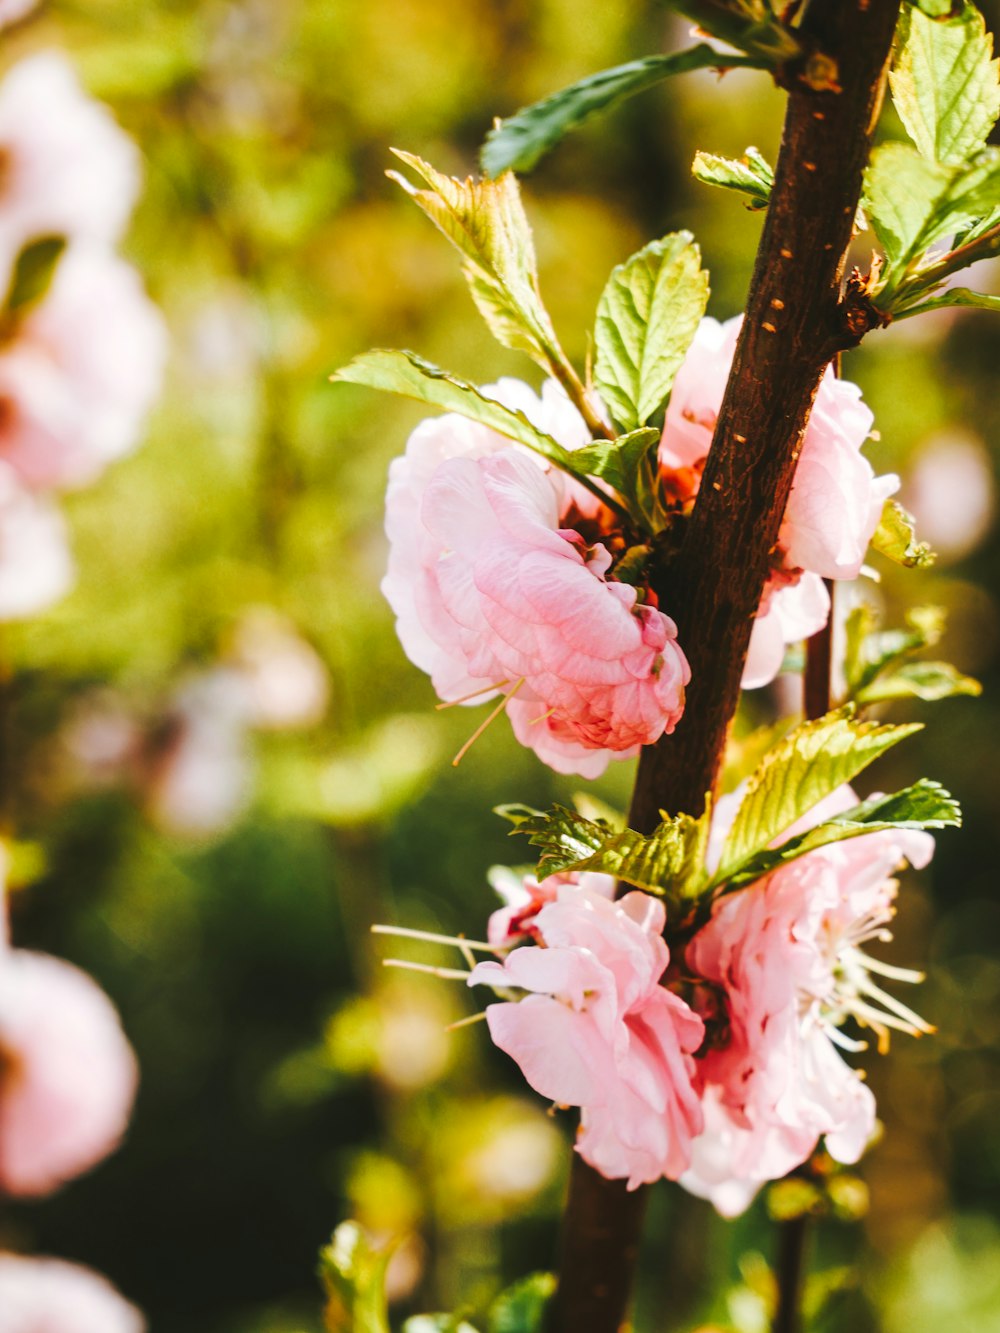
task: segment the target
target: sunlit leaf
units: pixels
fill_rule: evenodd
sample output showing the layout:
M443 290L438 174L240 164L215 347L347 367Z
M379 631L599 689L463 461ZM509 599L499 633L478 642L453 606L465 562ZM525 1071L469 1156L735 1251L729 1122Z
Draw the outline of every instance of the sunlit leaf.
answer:
M962 673L951 663L937 661L918 661L907 663L880 677L870 685L860 689L854 697L860 706L902 698L915 698L928 702L961 695L978 697L983 691L979 681Z
M906 628L877 630L878 614L870 605L863 604L852 609L847 618L845 627L846 639L844 667L848 693L852 695L870 684L884 671L899 664L914 653L935 645L944 633L946 616L943 608L932 606L917 606L906 611Z
M894 562L909 567L926 567L934 563L936 556L929 544L917 540L913 517L894 500L887 500L877 528L871 540L872 548Z
M939 295L895 311L893 316L896 320L946 308L971 308L1000 311L1000 296L975 292L965 288L952 288L944 291Z
M690 233L681 230L649 244L613 270L598 304L596 327L595 384L619 428L629 432L645 425L664 408L676 373L682 363L705 310L709 294L708 275L701 267L700 252Z
M320 1250L320 1274L329 1297L325 1317L328 1333L390 1333L385 1292L385 1274L393 1252L391 1247L373 1248L359 1225L349 1220L336 1228L330 1244Z
M1000 63L993 58L993 36L987 32L983 16L974 4L965 3L953 18L935 19L912 7L903 9L897 36L897 54L890 80L894 103L904 125L920 152L931 161L958 165L983 149L1000 110Z
M696 152L692 165L692 175L703 183L742 192L748 196L748 207L755 210L766 208L774 181L773 169L755 147L747 147L741 159L731 159L702 151Z

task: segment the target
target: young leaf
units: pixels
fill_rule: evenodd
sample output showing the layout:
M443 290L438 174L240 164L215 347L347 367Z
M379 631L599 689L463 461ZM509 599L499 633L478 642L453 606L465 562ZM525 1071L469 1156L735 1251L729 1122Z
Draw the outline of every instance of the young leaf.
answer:
M752 210L765 209L768 203L774 179L774 171L755 147L747 147L741 159L731 159L701 151L697 152L692 163L692 175L702 183L739 191L749 196L747 206Z
M962 673L950 663L935 661L917 661L902 665L859 690L854 696L857 703L862 706L902 698L915 698L928 702L961 695L978 696L983 692L981 682Z
M879 524L871 540L871 547L894 562L907 567L927 567L934 563L936 555L928 543L917 541L913 517L895 501L890 499L886 501Z
M609 483L619 493L636 525L653 535L663 529L666 519L655 492L650 497L643 483L648 456L656 456L660 438L660 430L648 428L639 428L613 441L598 441L571 452L574 467Z
M334 1232L331 1243L320 1251L320 1272L329 1300L326 1316L326 1324L331 1333L390 1333L385 1292L385 1274L393 1252L391 1246L376 1250L372 1248L360 1226L354 1222L343 1222Z
M538 290L537 267L531 232L514 175L506 174L496 180L458 179L444 175L416 156L394 149L394 154L426 183L427 188L418 188L398 172L388 173L411 197L461 253L463 270L475 303L497 339L508 348L525 351L547 370L564 358Z
M884 752L920 728L919 724L884 726L856 720L849 707L801 724L770 751L749 781L723 849L715 882L729 881L735 873L830 793L848 782Z
M698 820L684 814L666 819L649 838L627 828L617 832L557 805L545 814L520 820L514 831L527 835L531 843L542 850L538 870L539 876L568 871L592 871L610 874L643 890L660 895L670 892L684 896L696 893L704 878L703 867L710 818L705 814Z
M961 811L956 801L939 784L922 778L910 787L893 794L873 797L772 848L762 848L746 858L727 875L718 873L713 884L725 883L728 892L743 887L783 865L823 846L872 833L891 830L927 830L961 825Z
M496 178L509 169L526 174L568 133L593 115L653 86L673 75L702 68L727 68L739 66L766 68L768 63L762 59L722 54L711 46L703 43L683 52L651 56L598 72L527 107L499 123L488 134L480 154L481 165L487 176Z
M617 502L591 480L582 464L576 461L576 453L565 449L551 437L535 428L521 411L505 407L484 395L475 387L409 351L375 349L357 357L330 377L332 381L357 384L409 397L449 412L456 412L525 446L576 478L611 508L619 508Z
M923 156L937 163L961 164L982 150L1000 111L1000 62L992 58L993 40L976 5L964 2L955 17L935 20L918 9L904 8L898 28L895 67L889 77L894 102L903 124Z
M708 276L700 265L700 252L690 233L681 231L649 244L613 270L598 304L595 338L596 347L595 384L621 430L632 431L642 427L664 407L675 377L703 315L708 300Z
M894 310L894 319L897 321L901 319L935 310L953 307L973 308L1000 311L1000 296L975 292L965 288L952 288L946 290L939 295L913 305Z
M556 1289L556 1278L552 1273L539 1272L528 1276L515 1283L496 1298L490 1310L488 1327L489 1333L543 1333L544 1323L549 1302Z
M935 645L943 635L945 624L945 613L942 608L931 606L912 607L906 613L907 628L903 629L877 630L878 616L872 607L863 604L851 610L846 623L846 645L844 669L849 696L867 687L881 674L915 652Z

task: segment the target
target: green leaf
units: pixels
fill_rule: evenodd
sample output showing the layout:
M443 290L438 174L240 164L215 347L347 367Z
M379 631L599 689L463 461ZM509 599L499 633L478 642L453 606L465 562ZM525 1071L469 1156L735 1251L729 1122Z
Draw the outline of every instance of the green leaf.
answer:
M643 427L612 441L597 441L572 452L573 466L607 482L619 493L632 520L640 530L654 536L667 525L667 515L663 506L658 460L658 451L661 431ZM616 565L615 578L624 578L620 565ZM631 548L637 553L642 549L648 557L648 548Z
M598 304L595 338L596 347L595 384L619 428L634 432L663 410L677 372L704 314L709 292L707 273L701 268L701 254L690 233L682 230L652 242L613 270Z
M649 838L630 829L615 831L602 822L591 821L563 807L555 806L550 812L519 818L514 831L528 836L532 845L542 849L537 872L540 876L567 871L591 871L609 874L648 892L661 895L668 892L681 896L690 896L698 892L704 879L704 861L710 820L707 813L697 820L684 814L665 819Z
M769 201L774 179L773 169L755 147L748 147L740 159L732 159L700 151L696 153L692 165L692 175L703 183L724 188L740 191L749 196L747 207L753 210L765 209Z
M936 296L912 306L894 310L894 320L898 320L936 310L952 307L974 308L1000 311L1000 296L975 292L965 288L951 288Z
M895 67L889 77L894 103L907 131L924 157L939 163L960 165L983 149L1000 110L1000 62L992 58L993 40L976 5L966 2L953 18L934 20L918 9L904 8L898 29Z
M821 847L856 837L889 830L926 830L961 826L961 812L957 803L945 789L933 781L922 779L910 787L892 794L873 797L829 819L773 848L762 848L742 862L736 870L727 876L717 875L713 883L725 883L729 891L742 888L776 869Z
M505 407L482 394L477 388L409 351L375 349L357 357L330 377L333 382L357 384L409 397L449 412L456 412L525 446L574 477L612 508L618 508L617 502L590 479L583 463L577 461L577 452L566 450L551 437L535 428L521 411Z
M983 692L981 682L962 673L952 664L935 661L918 661L905 664L889 674L882 676L873 683L857 692L854 699L862 706L890 700L910 697L930 702L961 695L978 696Z
M964 0L905 0L904 8L912 7L933 18L940 18L950 16L957 6L961 5Z
M766 0L669 0L671 7L693 20L701 30L765 61L767 69L802 56L802 48L793 30L779 20Z
M917 540L912 516L894 500L887 500L878 526L871 540L871 547L894 562L907 567L927 567L934 563L937 556L928 544Z
M929 161L907 144L892 141L875 148L865 178L864 207L889 262L889 272L883 287L874 298L880 309L893 309L889 298L911 265L938 241L957 232L993 212L1000 203L1000 156L995 149L986 149L971 165L950 166Z
M845 674L849 695L869 685L883 672L914 653L936 644L943 635L946 617L943 608L932 606L912 607L906 613L907 628L877 631L878 616L872 607L862 604L849 613L846 624Z
M390 1333L385 1293L385 1274L392 1255L392 1246L373 1250L360 1225L352 1221L342 1223L334 1232L331 1243L320 1251L320 1273L330 1301L326 1317L327 1326L331 1333Z
M54 278L57 265L66 247L66 239L61 236L48 236L32 242L20 251L15 262L2 311L5 320L15 318L25 312L27 308L36 304L46 295Z
M488 1327L489 1333L543 1333L544 1322L548 1305L556 1289L556 1278L552 1273L539 1272L528 1276L514 1284L498 1296L491 1307Z
M505 347L526 352L546 369L565 360L538 290L537 266L531 230L521 202L518 184L513 174L505 174L494 180L468 178L464 181L440 173L417 156L394 149L394 154L429 187L420 189L394 170L386 174L400 185L452 243L462 256L464 273L474 301L499 342Z
M917 724L890 727L856 720L850 706L801 724L769 752L750 779L725 843L714 883L728 882L753 859L766 850L773 841L834 790L848 782L883 753L921 727Z
M580 125L591 116L651 87L673 75L697 69L744 66L767 68L767 62L762 59L725 55L705 43L682 52L651 56L598 72L527 107L499 123L488 134L480 154L482 168L489 177L497 177L507 170L529 172L566 134Z

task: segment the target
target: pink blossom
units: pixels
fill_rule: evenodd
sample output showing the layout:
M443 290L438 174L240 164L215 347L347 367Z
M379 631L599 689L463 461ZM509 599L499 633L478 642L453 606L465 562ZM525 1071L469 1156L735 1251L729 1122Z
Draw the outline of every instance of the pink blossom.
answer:
M780 668L783 645L807 636L822 627L818 579L856 579L885 501L900 485L895 475L877 477L860 450L871 431L873 418L856 385L836 378L830 368L822 380L803 440L799 462L778 540L778 567L758 612L758 622L770 621L765 630L758 623L743 684L749 689L769 682ZM699 469L707 457L743 316L721 324L711 318L703 320L673 386L660 448L660 464L669 477L677 472L696 490ZM812 586L795 596L797 581L813 576Z
M532 1088L558 1104L582 1108L577 1149L588 1163L610 1178L625 1178L630 1189L664 1176L676 1179L688 1166L690 1141L701 1129L701 1111L692 1086L695 1065L691 1057L703 1038L703 1023L678 996L658 985L670 957L661 935L666 917L662 903L641 892L632 892L616 902L572 883L562 884L534 918L533 932L543 947L516 947L502 962L481 963L472 971L469 984L526 992L524 999L492 1004L485 1010L493 1041L517 1062Z
M44 236L56 235L108 244L118 241L135 201L139 184L138 150L103 105L84 93L68 60L52 50L25 58L11 69L0 86L0 154L4 163L0 190L0 271L5 271L25 244Z
M616 882L613 876L594 872L550 875L539 882L533 874L522 875L505 866L494 866L489 871L488 878L491 885L504 902L504 906L490 915L487 939L491 945L499 948L535 935L535 918L544 905L556 900L560 888L565 885L577 886L581 890L610 900L614 898Z
M104 1277L82 1266L51 1258L30 1258L12 1254L0 1254L0 1333L144 1333L146 1325L141 1313L121 1296Z
M46 609L70 590L74 578L64 522L57 508L48 500L25 489L11 468L0 460L0 622L28 617Z
M70 247L58 263L50 289L43 300L18 323L13 338L0 349L0 453L33 488L78 486L94 480L108 463L129 451L137 443L143 420L159 392L166 350L166 334L158 309L148 300L135 269L103 249L82 244Z
M0 1189L19 1196L45 1195L96 1164L117 1147L129 1119L137 1080L136 1061L110 1000L88 975L61 959L17 949L0 952Z
M38 5L38 0L0 0L0 27L6 27L26 17Z
M877 832L821 848L773 872L765 880L719 900L708 923L686 949L686 967L722 992L728 1021L724 1043L710 1048L698 1063L706 1129L692 1146L692 1166L681 1182L694 1193L707 1197L727 1216L743 1210L762 1182L780 1177L806 1159L824 1134L829 1152L839 1161L856 1162L874 1129L875 1105L869 1089L837 1051L858 1047L838 1030L849 1016L882 1033L909 1012L885 996L869 974L882 968L860 950L866 940L884 938L897 886L891 876L905 858L920 868L933 852L933 838L920 832ZM811 813L805 827L855 802L846 787Z

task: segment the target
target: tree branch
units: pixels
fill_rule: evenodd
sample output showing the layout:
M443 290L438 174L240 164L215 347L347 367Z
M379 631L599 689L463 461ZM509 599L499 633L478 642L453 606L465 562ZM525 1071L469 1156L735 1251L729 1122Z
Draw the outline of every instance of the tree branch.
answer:
M686 708L676 732L642 753L630 814L631 827L649 834L659 821L659 811L701 813L706 793L715 789L729 725L736 709L752 623L766 581L809 412L827 363L836 350L858 339L846 325L840 299L843 269L881 97L900 0L812 0L802 21L802 33L837 62L840 92L801 88L791 91L773 190L750 289L746 314L698 498L679 554L654 577L661 605L675 620L693 672ZM617 1333L625 1318L646 1191L626 1193L619 1182L606 1180L576 1158L564 1227L559 1288L552 1315L553 1333Z

